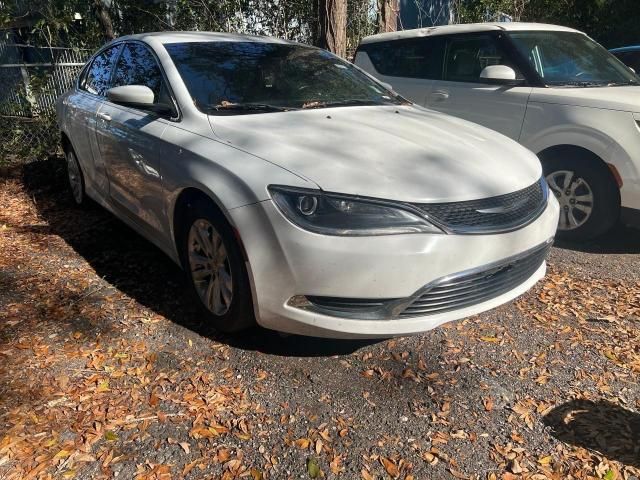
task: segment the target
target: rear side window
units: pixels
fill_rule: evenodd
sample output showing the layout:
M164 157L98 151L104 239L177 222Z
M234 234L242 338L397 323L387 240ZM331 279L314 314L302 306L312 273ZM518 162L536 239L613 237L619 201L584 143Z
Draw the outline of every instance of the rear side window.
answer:
M81 81L80 88L90 93L104 97L109 86L110 79L114 62L120 49L120 45L116 45L105 50L95 57L91 65L88 69L86 75Z
M481 83L480 74L485 67L493 65L506 65L511 67L518 72L517 68L513 64L507 57L493 36L487 35L478 35L476 36L454 37L449 40L445 65L445 80L451 81L462 82ZM517 78L523 78L519 73Z
M149 87L154 93L154 99L157 104L159 102L171 104L170 98L162 98L168 96L164 83L162 72L154 56L145 45L135 43L127 43L124 47L117 63L112 86L141 85Z
M360 50L366 52L375 68L380 74L388 76L429 79L441 79L445 39L441 37L431 37L429 38L416 38L366 44L361 46Z

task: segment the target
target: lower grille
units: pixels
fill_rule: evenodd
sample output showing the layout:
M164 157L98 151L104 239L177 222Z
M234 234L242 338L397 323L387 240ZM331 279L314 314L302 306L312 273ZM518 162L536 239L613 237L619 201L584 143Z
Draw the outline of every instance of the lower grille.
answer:
M484 268L446 277L430 284L418 293L418 297L414 300L400 313L399 317L408 317L429 315L442 313L467 307L493 299L511 290L519 285L532 275L540 267L547 256L551 246L550 242L525 253L515 258L510 259L505 262Z

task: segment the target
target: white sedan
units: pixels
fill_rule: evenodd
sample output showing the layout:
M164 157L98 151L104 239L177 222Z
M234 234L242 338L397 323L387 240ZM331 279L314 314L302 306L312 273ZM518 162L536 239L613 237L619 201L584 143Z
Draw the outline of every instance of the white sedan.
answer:
M216 328L233 333L256 323L268 328L297 334L350 338L415 334L495 307L522 294L545 275L545 260L558 223L558 203L549 193L537 156L506 137L474 124L419 107L398 96L354 66L325 51L272 38L206 33L153 33L120 38L100 48L83 70L75 86L58 100L58 115L73 198L81 205L89 196L154 243L184 269L204 314Z

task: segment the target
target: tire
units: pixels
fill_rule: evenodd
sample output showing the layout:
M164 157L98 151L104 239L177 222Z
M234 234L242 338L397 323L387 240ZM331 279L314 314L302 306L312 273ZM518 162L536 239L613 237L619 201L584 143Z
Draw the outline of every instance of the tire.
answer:
M551 191L556 197L560 204L560 217L556 236L561 239L569 241L584 241L593 239L609 231L618 221L620 213L620 202L619 191L612 174L606 166L596 157L591 157L587 154L579 159L580 153L571 152L571 155L559 155L543 160L543 170Z
M244 259L233 231L224 217L208 201L196 200L188 205L182 221L180 244L180 253L182 262L191 290L208 322L217 330L227 333L235 333L249 328L255 325L250 284Z
M81 206L86 205L87 201L84 176L76 155L74 151L71 147L66 147L65 152L66 165L67 171L68 183L72 198L76 205Z

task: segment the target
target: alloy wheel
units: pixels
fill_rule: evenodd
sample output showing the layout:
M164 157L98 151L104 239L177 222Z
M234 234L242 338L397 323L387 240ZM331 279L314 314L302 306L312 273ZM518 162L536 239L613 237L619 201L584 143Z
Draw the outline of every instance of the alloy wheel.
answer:
M82 176L75 154L70 150L66 155L67 165L68 179L74 200L77 204L81 204L83 200L83 193Z
M560 205L560 214L558 228L560 230L574 230L580 227L586 223L590 217L593 211L594 201L594 196L590 185L581 177L573 171L567 170L559 170L550 173L546 177L547 182L557 199Z
M229 311L233 298L233 279L228 255L221 236L214 226L207 219L196 219L190 228L188 236L188 254L190 271L196 291L204 305L215 315L222 316Z

